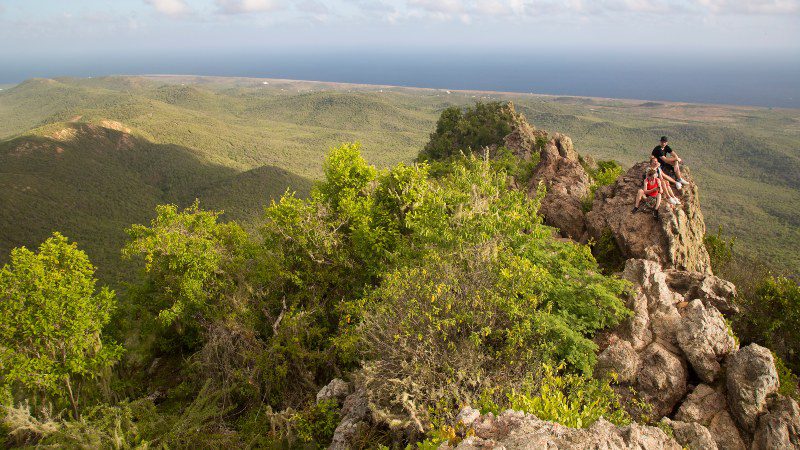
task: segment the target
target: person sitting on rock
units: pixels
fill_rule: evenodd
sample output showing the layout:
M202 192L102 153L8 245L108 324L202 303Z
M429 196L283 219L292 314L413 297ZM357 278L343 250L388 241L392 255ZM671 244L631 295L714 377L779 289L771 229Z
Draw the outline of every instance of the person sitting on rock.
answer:
M653 213L654 216L657 220L659 217L658 210L661 203L661 193L662 189L661 185L661 181L656 175L656 169L649 168L646 173L646 177L644 181L643 189L638 190L634 208L633 208L632 213L636 213L638 211L641 200L646 198L648 199L655 198L655 205Z
M664 173L660 166L657 158L651 155L649 169L652 169L656 170L656 177L660 179L667 202L673 205L680 205L681 203L678 197L675 195L670 186L670 181L674 182L676 181ZM642 175L646 179L646 173Z
M651 154L656 157L660 163L662 171L666 172L669 175L674 172L675 176L674 180L677 189L681 189L683 185L689 184L681 176L680 169L680 165L684 161L669 147L667 136L662 136L660 139L660 145L655 146Z

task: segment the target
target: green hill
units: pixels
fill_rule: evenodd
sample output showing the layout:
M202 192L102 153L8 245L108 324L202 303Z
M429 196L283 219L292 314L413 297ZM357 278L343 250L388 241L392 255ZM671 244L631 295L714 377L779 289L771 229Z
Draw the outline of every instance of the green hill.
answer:
M348 141L361 141L364 158L380 167L412 161L427 140L442 109L489 100L511 100L535 127L570 134L578 151L602 159L614 159L626 166L645 159L661 134L669 135L672 147L685 159L700 187L705 216L710 230L720 226L737 237L737 249L748 257L790 269L800 267L800 110L474 92L452 91L242 78L154 76L150 77L123 77L34 79L0 91L0 139L4 139L0 187L4 190L0 236L4 252L11 245L35 245L44 234L39 214L23 215L27 210L48 212L63 199L77 196L100 197L98 192L75 191L75 185L92 186L110 193L140 192L138 203L120 207L116 230L148 216L155 202L186 200L196 193L211 206L228 205L230 218L247 219L260 211L259 203L289 186L304 193L311 180L321 177L321 161L329 148ZM9 149L26 140L39 144L48 142L48 135L71 120L92 125L112 120L130 128L136 144L127 159L115 153L100 157L88 149L109 146L108 136L94 144L91 133L70 144L75 160L69 168L45 163L42 151L7 162ZM67 210L77 216L70 227L77 230L83 217L91 217L100 199ZM16 187L30 185L49 201L37 206L19 206L35 198ZM154 165L171 168L160 180ZM92 159L85 171L80 161L90 155ZM143 184L132 192L129 178ZM119 181L129 187L105 186ZM21 181L38 177L36 183ZM100 236L87 230L86 236Z
M309 181L279 169L271 168L258 169L240 174L234 169L209 162L190 149L175 144L155 144L119 122L105 120L98 123L76 122L61 122L34 129L28 133L0 142L0 202L3 206L3 213L0 217L0 251L5 257L12 248L22 245L31 246L58 230L79 242L97 262L103 276L111 276L124 266L119 257L119 251L125 239L124 231L130 224L146 222L154 215L154 206L161 203L187 204L197 197L209 200L207 207L230 210L231 218L244 219L292 185L302 195L308 191Z

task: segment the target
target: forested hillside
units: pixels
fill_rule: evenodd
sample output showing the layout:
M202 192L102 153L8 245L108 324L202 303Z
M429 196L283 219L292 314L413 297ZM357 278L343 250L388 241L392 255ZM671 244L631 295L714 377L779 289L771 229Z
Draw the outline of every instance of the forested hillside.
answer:
M381 168L412 160L425 143L441 110L451 105L470 105L478 100L511 99L534 126L569 134L581 152L600 159L615 159L625 166L644 159L660 135L669 135L672 147L685 159L703 193L702 203L710 230L723 226L723 236L736 236L736 251L760 263L783 267L800 267L800 214L795 206L800 203L797 174L800 163L800 112L794 110L677 104L543 96L414 89L271 80L198 77L110 77L85 79L33 79L0 92L0 134L3 163L0 179L3 194L0 259L15 245L35 245L50 231L58 228L78 240L92 257L112 262L120 244L119 226L145 217L155 203L169 201L185 205L195 197L240 219L256 217L268 200L288 187L307 193L309 181L321 178L321 160L326 150L343 142L360 141L366 158ZM127 156L107 151L117 143L99 133L56 134L79 123L103 128L106 122L136 138ZM41 151L32 151L30 165L17 147L44 145L43 138L66 151L46 162ZM171 179L156 182L146 173L154 151ZM89 148L105 149L85 163L87 171L76 171ZM81 203L71 203L81 185ZM252 197L262 188L267 189L259 200ZM120 173L120 165L131 168L132 173Z

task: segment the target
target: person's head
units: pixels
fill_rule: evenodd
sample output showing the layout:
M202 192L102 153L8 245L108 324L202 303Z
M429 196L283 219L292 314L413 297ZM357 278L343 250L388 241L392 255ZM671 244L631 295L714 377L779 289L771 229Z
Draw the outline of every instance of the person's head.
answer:
M653 168L649 168L647 171L647 178L651 179L655 178L656 174L656 170Z
M660 145L663 147L667 146L668 140L667 136L662 136L660 139Z
M653 157L651 154L649 164L650 162L650 167L653 168L657 167L659 164L658 160L654 155Z

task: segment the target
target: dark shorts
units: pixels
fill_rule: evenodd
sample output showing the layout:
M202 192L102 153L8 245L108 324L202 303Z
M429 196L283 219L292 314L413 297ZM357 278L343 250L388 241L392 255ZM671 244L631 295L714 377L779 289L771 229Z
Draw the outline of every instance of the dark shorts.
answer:
M676 176L673 166L667 163L662 162L660 167L661 167L662 172L666 175L674 179Z

